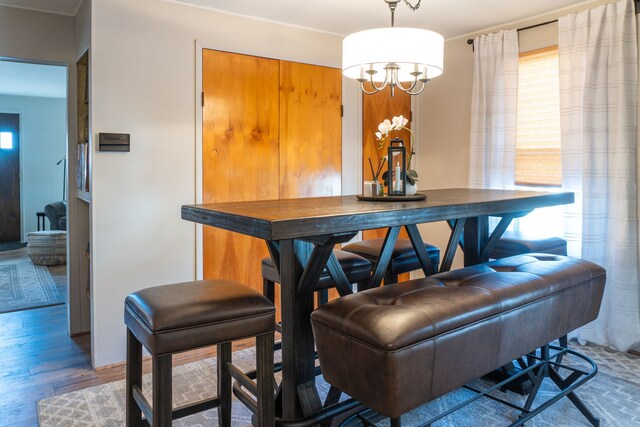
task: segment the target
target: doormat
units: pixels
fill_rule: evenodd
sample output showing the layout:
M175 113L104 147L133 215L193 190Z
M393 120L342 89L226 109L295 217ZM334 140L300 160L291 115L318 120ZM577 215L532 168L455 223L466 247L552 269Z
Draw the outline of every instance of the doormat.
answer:
M0 252L8 251L22 248L26 246L28 244L25 242L14 242L10 243L0 243Z
M42 307L65 304L47 268L43 266L36 266L27 258L20 259L0 261L0 313L4 313Z

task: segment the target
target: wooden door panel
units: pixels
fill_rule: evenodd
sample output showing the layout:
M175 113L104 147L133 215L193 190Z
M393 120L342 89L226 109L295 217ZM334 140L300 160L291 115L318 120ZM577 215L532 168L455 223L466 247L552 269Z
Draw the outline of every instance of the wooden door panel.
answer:
M210 50L203 50L203 88L204 94L203 121L203 203L216 202L278 199L279 132L278 107L279 65L277 60L254 57ZM203 238L204 277L234 280L262 290L260 260L268 255L265 244L262 240L240 235L211 227L204 227Z
M341 138L341 70L203 49L203 87L205 104L203 108L203 202L218 202L335 195L341 194L342 143ZM204 227L203 237L204 277L236 280L262 291L260 259L269 255L263 241L210 227ZM276 305L279 300L279 287L276 287Z
M342 163L342 137L341 98L342 82L341 71L337 69L285 61L281 61L280 76L280 198L287 198L341 195ZM333 289L328 291L330 300L338 297L338 292Z
M19 114L0 113L0 132L6 132L11 134L12 146L11 148L0 149L0 243L11 243L21 241L20 202L20 152L19 145L20 141L19 122Z
M363 94L363 163L362 167L363 173L363 180L368 180L372 179L372 174L368 159L370 158L375 168L382 157L387 156L388 140L382 149L378 149L378 141L374 135L378 130L378 125L385 119L390 119L394 116L402 115L406 118L410 119L411 115L411 96L399 90L395 90L395 96L391 96L390 87L384 90L373 95L369 95ZM363 232L363 239L369 239L385 237L386 229L378 229ZM404 130L400 132L393 132L391 136L396 137L403 138L408 145L410 134ZM406 233L403 229L400 237L407 237ZM406 126L411 128L411 121ZM386 162L383 171L387 169ZM385 188L385 194L389 189Z
M280 74L280 198L286 198L341 195L342 156L341 99L341 71L337 69L284 61L281 61Z

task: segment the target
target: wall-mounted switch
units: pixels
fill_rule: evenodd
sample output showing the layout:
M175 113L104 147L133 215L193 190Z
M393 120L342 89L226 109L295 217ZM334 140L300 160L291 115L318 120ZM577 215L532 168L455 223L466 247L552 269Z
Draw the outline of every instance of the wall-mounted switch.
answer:
M130 134L110 133L99 133L99 151L109 151L130 152Z

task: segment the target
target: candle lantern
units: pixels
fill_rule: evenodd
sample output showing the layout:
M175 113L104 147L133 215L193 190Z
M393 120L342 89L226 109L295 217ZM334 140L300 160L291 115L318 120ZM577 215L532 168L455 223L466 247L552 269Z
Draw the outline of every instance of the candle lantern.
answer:
M406 196L406 185L405 181L406 171L406 150L403 139L396 138L391 140L388 149L388 171L387 175L388 193L389 196Z

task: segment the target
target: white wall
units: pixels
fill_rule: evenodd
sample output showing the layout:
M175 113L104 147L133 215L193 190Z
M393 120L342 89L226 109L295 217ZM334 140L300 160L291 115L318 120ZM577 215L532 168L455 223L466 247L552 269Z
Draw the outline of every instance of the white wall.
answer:
M67 125L66 110L67 106L66 99L0 95L0 112L14 112L20 114L20 155L21 185L21 229L22 241L26 241L25 236L28 232L37 230L36 212L44 211L44 206L49 203L62 200L63 164L55 165L66 154L66 137ZM47 219L46 228L50 226Z
M92 62L92 122L94 141L100 131L131 133L131 153L94 152L92 200L93 318L92 330L94 366L101 366L123 361L125 356L125 329L123 323L123 301L127 294L140 288L195 278L195 225L180 219L180 205L195 202L195 86L196 40L206 46L231 51L330 66L340 66L341 37L153 0L93 0L91 54Z
M73 56L73 18L64 16L0 6L0 56L33 60L37 62L48 61L68 63Z

